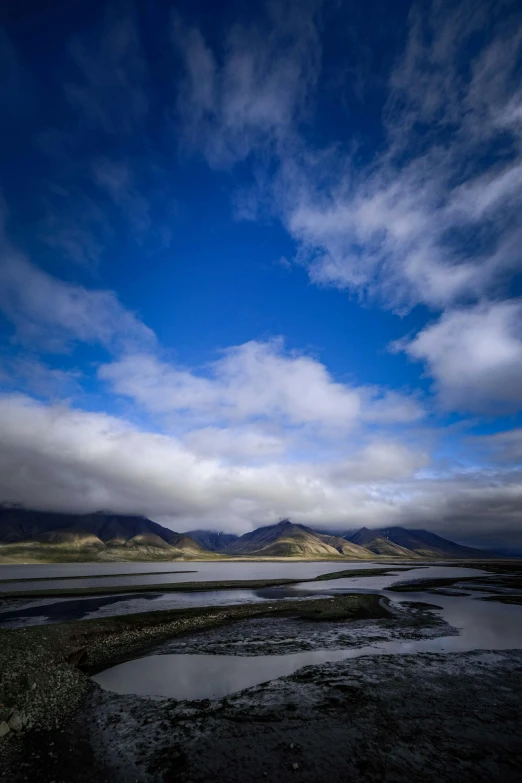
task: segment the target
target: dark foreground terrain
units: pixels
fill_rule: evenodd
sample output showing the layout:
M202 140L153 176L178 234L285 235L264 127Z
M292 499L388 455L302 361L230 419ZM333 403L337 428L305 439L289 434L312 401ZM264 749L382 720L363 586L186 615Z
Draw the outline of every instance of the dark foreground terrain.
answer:
M522 650L368 656L299 669L296 673L220 698L195 701L153 700L103 691L88 675L120 662L153 652L257 655L366 646L389 640L412 641L456 634L430 607L415 602L396 605L375 594L351 594L319 599L161 612L0 631L0 725L10 729L0 740L0 779L14 782L96 783L103 781L234 783L268 780L387 782L518 783L522 780Z

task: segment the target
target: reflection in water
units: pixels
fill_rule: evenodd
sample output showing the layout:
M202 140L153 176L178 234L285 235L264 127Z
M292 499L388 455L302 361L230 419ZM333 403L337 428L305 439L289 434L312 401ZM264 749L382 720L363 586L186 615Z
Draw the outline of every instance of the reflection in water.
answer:
M119 585L128 586L139 584L163 584L177 582L189 582L276 579L283 578L305 580L314 578L323 573L345 570L360 570L383 567L383 563L369 562L302 561L290 562L267 561L229 562L178 561L174 563L122 563L11 565L2 565L2 578L6 580L28 580L13 582L0 582L0 592L28 590L61 589L81 587L99 587ZM42 581L31 582L31 578ZM132 576L122 576L133 572Z
M520 607L479 601L480 594L470 597L438 595L434 597L427 593L420 592L398 597L395 593L387 595L393 600L401 602L418 601L438 606L444 620L460 631L459 635L430 639L380 642L373 645L347 649L309 651L284 655L247 656L175 654L155 655L123 663L97 675L93 678L102 688L119 693L132 694L156 698L167 697L181 699L219 698L231 693L283 676L291 674L304 666L321 664L369 655L464 652L478 649L495 650L522 648L522 628Z
M381 642L374 645L351 649L307 651L285 655L246 656L177 654L155 655L126 662L100 673L92 678L103 688L113 692L160 698L191 699L218 698L273 679L291 674L304 666L321 664L365 656L416 653L463 652L478 649L498 650L522 647L522 627L519 607L457 597L437 596L437 603L441 606L444 619L462 631L460 635L431 639ZM434 604L428 593L409 594L408 600L421 601Z
M5 611L0 612L0 626L13 627L88 619L158 610L188 608L195 606L218 606L284 599L310 598L347 592L370 592L381 591L399 582L416 579L481 575L485 573L481 570L451 566L429 566L423 565L395 571L385 576L355 577L315 582L307 581L279 588L214 590L202 592L174 592L139 594L112 595L66 599L17 599L15 605L5 607ZM361 565L357 563L346 564L324 563L262 563L254 572L251 578L258 578L259 573L265 573L264 578L280 577L295 578L296 570L306 581L321 573L343 570L351 570ZM241 570L235 569L229 579L238 577L250 564L211 563L204 566L220 566L222 579L230 570L224 571L225 566L234 565L240 566ZM268 566L277 566L278 574L272 569L266 570ZM368 565L374 568L376 563Z

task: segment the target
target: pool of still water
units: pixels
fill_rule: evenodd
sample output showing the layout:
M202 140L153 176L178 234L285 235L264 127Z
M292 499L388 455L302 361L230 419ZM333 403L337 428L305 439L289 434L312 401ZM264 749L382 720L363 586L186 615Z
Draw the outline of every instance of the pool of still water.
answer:
M348 649L307 651L283 655L246 656L181 654L152 655L120 664L92 677L103 689L122 694L132 694L154 698L174 698L179 700L214 699L293 673L305 666L316 665L365 656L392 655L419 653L440 653L463 652L480 649L495 650L522 648L522 615L520 607L486 602L470 597L437 596L437 603L441 608L443 618L460 631L459 635L420 640L389 641ZM433 603L433 597L423 593L409 594L408 600L420 600Z
M169 654L153 655L129 661L97 674L93 679L104 689L123 694L133 694L150 698L201 699L215 699L295 672L304 666L321 664L365 656L394 655L418 653L447 653L477 650L522 649L522 607L480 600L486 594L476 593L466 596L434 595L422 592L402 595L381 589L382 594L394 601L418 601L433 605L448 624L459 631L458 635L418 640L385 641L348 649L315 650L281 655L242 656L230 655ZM390 587L390 577L378 577L374 579L387 579ZM337 591L346 591L347 587L338 587Z

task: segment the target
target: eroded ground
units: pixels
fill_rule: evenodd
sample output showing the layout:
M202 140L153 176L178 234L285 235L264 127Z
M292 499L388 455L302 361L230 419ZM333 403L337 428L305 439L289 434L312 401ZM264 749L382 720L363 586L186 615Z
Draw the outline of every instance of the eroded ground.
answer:
M78 782L200 783L298 780L339 782L518 783L522 780L522 650L483 651L443 654L406 654L370 656L302 668L290 676L266 682L220 699L194 701L154 700L104 691L89 679L88 673L150 653L186 653L253 656L360 647L396 640L419 640L458 633L443 621L434 608L421 603L394 604L374 594L352 594L318 599L160 612L21 629L0 631L0 668L2 675L0 722L17 713L26 723L0 740L0 771L7 781ZM514 573L507 570L495 573L493 581L514 596L517 584L498 583ZM457 589L460 584L438 584L430 589Z
M286 781L294 775L296 780L337 782L354 781L471 781L519 783L522 773L521 720L522 654L518 653L478 653L367 658L304 668L291 677L279 679L223 699L204 702L154 702L97 691L92 694L81 724L92 739L99 763L104 769L119 770L120 780L197 781Z

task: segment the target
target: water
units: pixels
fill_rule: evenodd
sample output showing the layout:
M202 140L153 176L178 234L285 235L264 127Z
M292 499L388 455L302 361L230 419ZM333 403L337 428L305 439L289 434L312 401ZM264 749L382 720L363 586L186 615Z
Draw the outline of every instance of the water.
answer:
M0 626L13 627L96 618L158 610L188 608L196 606L216 606L286 599L317 597L345 592L373 592L384 589L400 581L423 578L482 575L483 571L452 566L430 566L420 565L403 570L391 568L392 573L385 576L343 578L331 581L309 582L310 579L320 574L344 570L355 570L382 567L382 563L354 563L310 562L288 563L281 562L257 563L223 563L195 564L203 568L196 574L178 574L178 581L203 581L210 578L214 581L234 579L293 578L306 580L295 585L262 589L241 588L222 590L217 589L201 592L161 592L161 583L158 584L158 593L133 594L129 586L129 594L66 598L17 599L0 602ZM32 588L43 589L44 582L34 582ZM138 582L142 583L143 577L137 575ZM90 584L99 580L85 580ZM174 581L170 575L168 581Z
M436 600L446 621L460 630L460 635L419 640L389 641L348 649L308 651L283 655L248 656L175 654L154 655L126 662L98 674L92 678L105 690L123 694L131 694L153 698L174 698L179 700L214 699L284 676L290 675L305 666L329 663L365 656L393 655L417 653L438 653L465 652L479 649L496 650L522 648L522 628L520 607L485 602L472 598L437 596ZM425 593L416 593L400 600L419 600L434 604L433 597Z
M155 655L121 664L97 675L94 680L108 690L157 698L195 699L220 697L292 673L305 666L343 660L364 655L401 654L427 652L462 652L479 649L492 650L522 648L522 607L480 601L480 592L470 596L434 595L425 592L402 594L389 592L390 587L399 582L429 578L483 576L483 570L450 565L419 565L390 567L393 572L385 576L356 577L316 582L310 581L322 573L383 567L383 562L301 562L222 562L175 564L61 564L0 567L0 578L27 580L0 584L0 590L43 589L88 586L129 585L129 594L73 598L24 599L2 602L4 611L0 613L0 624L8 626L53 622L172 608L208 606L315 597L350 592L379 592L394 601L419 601L439 607L444 620L460 631L459 635L431 639L381 642L350 649L318 650L281 655L250 656L171 654ZM223 581L279 578L300 580L298 584L258 589L242 588L199 592L161 593L161 585L170 582ZM132 585L145 583L158 585L158 593L132 594ZM197 569L197 573L185 573L190 569ZM43 577L44 581L30 582Z
M0 592L33 590L62 589L84 587L99 587L121 585L131 587L138 584L163 584L177 582L225 581L287 578L305 580L314 578L322 573L383 567L384 563L366 562L327 562L323 561L275 562L242 561L236 562L192 562L181 563L121 563L9 565L0 565L0 580L27 580L23 581L0 581ZM32 582L35 578L42 581Z

